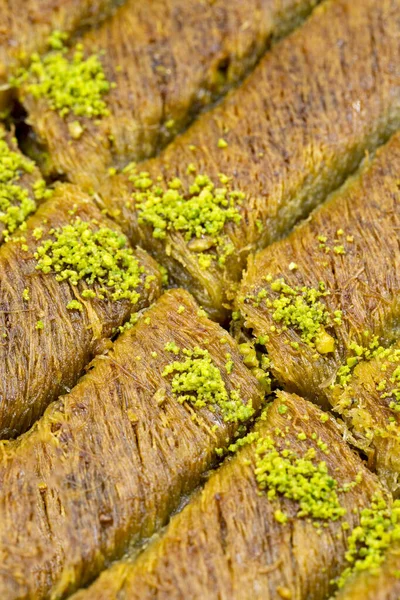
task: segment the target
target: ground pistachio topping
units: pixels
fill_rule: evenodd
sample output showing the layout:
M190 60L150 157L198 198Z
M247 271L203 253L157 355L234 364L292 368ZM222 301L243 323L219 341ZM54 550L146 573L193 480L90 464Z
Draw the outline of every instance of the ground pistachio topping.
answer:
M229 393L226 387L220 371L213 361L209 351L196 346L193 350L185 349L181 350L172 342L164 348L174 354L182 353L182 360L177 360L166 366L162 374L165 378L172 375L171 384L172 392L177 401L182 404L187 402L196 408L206 407L212 410L219 409L225 422L243 422L248 420L255 412L250 401L247 405L243 404L239 389L233 390Z
M133 328L138 322L142 316L143 312L135 312L131 314L129 319L122 325L114 328L113 330L113 334L117 333L121 334Z
M98 54L93 54L85 58L83 44L77 44L70 57L62 35L57 36L53 35L50 44L51 50L41 58L38 53L32 54L30 66L26 69L21 69L10 83L18 87L24 84L26 92L32 94L34 98L46 98L50 108L58 113L62 118L71 113L79 117L97 118L109 114L104 97L113 86L107 81L101 61Z
M375 572L385 560L385 553L393 543L400 541L400 500L395 500L391 508L382 496L377 495L373 499L369 508L363 509L360 514L360 525L354 528L348 537L346 559L350 564L342 573L337 583L340 589L352 574L363 571Z
M43 180L37 180L34 185L32 197L30 197L28 190L19 184L20 177L24 174L31 174L34 170L34 163L19 153L12 151L4 139L0 139L0 222L4 224L5 230L3 234L6 239L21 225L25 222L28 216L36 210L36 205L35 198L46 197L45 184Z
M81 311L83 310L83 306L77 299L70 301L67 305L67 309L72 310L76 310Z
M341 324L342 311L335 311L333 318L320 298L330 295L324 282L320 282L318 288L304 286L300 287L290 287L283 278L272 279L270 275L265 278L269 283L271 292L278 294L270 299L268 290L264 288L252 299L258 304L264 301L265 305L272 314L272 318L279 326L282 331L292 328L298 332L302 341L308 345L315 348L321 354L333 352L335 348L335 339L326 331L326 327L331 327L334 323ZM298 343L294 342L291 347L296 348Z
M161 275L161 280L163 287L167 287L169 284L169 279L168 272L166 268L160 265L158 265L158 269Z
M44 240L35 253L37 263L36 268L44 273L54 272L57 281L67 281L75 286L82 280L88 285L97 284L101 286L94 295L93 290L86 290L82 291L82 297L89 298L95 295L100 299L109 298L114 301L125 299L129 300L132 304L136 304L140 296L137 290L140 283L144 268L140 266L124 235L107 227L98 226L96 221L83 221L77 216L73 222L62 227L50 230L51 238Z
M233 253L234 248L223 231L227 222L240 223L241 216L238 208L244 198L244 193L231 189L230 178L220 174L220 184L218 188L206 174L195 174L193 165L189 173L192 178L192 183L186 188L180 179L176 178L172 179L162 186L160 181L153 182L148 172L132 173L130 178L135 189L133 195L139 215L139 223L150 225L153 231L153 238L164 239L169 231L181 232L188 244L188 248L198 255L200 269L207 269L211 264L213 256L206 252L212 249L217 250L219 264L224 264L227 256Z
M329 474L327 465L325 461L315 462L316 450L313 446L309 446L301 456L287 446L282 450L278 449L275 442L271 436L266 436L259 439L255 452L256 457L255 470L256 481L261 491L266 491L268 498L272 500L281 495L298 503L299 507L296 517L309 517L315 520L325 520L336 521L347 512L341 505L337 494L339 490L337 481ZM280 510L278 521L284 523L288 517Z
M389 407L396 412L400 412L400 348L392 349L385 357L385 361L381 364L381 371L384 375L391 366L393 369L391 374L381 380L376 386L378 391L382 391L381 398L384 399L390 399Z
M341 366L338 371L338 375L335 383L330 386L333 391L332 398L332 406L336 412L351 418L351 425L354 430L361 434L370 444L375 437L393 438L400 438L400 432L398 420L398 416L390 415L387 424L382 427L377 427L374 418L373 411L361 403L357 389L351 387L355 367L363 360L366 364L376 359L377 363L373 370L373 379L375 388L384 404L396 414L400 412L400 348L389 347L385 348L379 345L378 337L374 336L368 348L353 344L353 348L357 348L358 356L347 359L356 361ZM358 373L358 383L363 383L363 374Z
M320 234L316 237L319 243L319 249L323 251L328 254L332 251L338 255L346 255L347 251L343 243L345 233L343 229L338 229L335 236L328 243L328 235L324 234ZM350 235L346 235L345 240L351 245L354 241L354 236Z
M374 359L383 359L387 358L390 362L395 362L396 358L396 350L394 353L391 348L385 348L380 344L378 336L373 336L370 342L364 345L353 341L348 346L348 351L350 355L347 359L345 364L343 364L337 369L336 380L331 386L332 389L337 385L342 388L346 388L352 380L354 369L361 361L370 361ZM365 331L363 336L367 339L371 337L370 332ZM400 351L398 355L400 361Z
M229 445L228 451L232 453L236 453L240 449L245 446L253 443L260 438L260 433L257 431L251 431L242 437L238 438L235 442Z

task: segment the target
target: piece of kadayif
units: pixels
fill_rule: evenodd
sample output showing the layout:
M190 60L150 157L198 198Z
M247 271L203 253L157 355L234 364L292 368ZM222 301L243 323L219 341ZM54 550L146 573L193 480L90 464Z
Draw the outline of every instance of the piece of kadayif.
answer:
M105 206L132 240L148 250L168 269L174 280L191 291L213 318L222 320L227 317L226 305L231 284L240 279L248 255L281 237L300 219L305 216L348 176L358 165L367 150L372 150L400 126L400 91L399 0L329 0L317 7L304 25L272 49L245 82L214 109L201 116L189 130L170 144L160 156L139 165L129 172L104 179L100 191Z
M311 600L324 600L335 588L337 578L344 579L343 569L352 569L359 558L358 554L346 557L350 536L360 528L360 512L370 510L378 519L383 512L391 513L391 505L377 481L343 440L336 424L312 404L297 396L281 393L246 439L248 443L210 477L205 486L177 516L173 517L164 534L148 546L135 562L125 559L106 570L92 586L74 596L74 600L187 600ZM393 530L388 522L385 532L391 536Z
M14 437L29 428L50 402L71 388L94 356L106 349L110 336L130 318L131 314L149 306L161 293L161 274L155 261L143 250L133 250L117 225L105 217L88 196L75 186L64 184L57 187L51 199L47 200L25 224L26 228L15 232L10 241L0 247L0 438Z
M359 564L359 569L352 573L350 577L346 579L338 594L330 600L398 600L400 597L400 547L397 540L388 550L383 557L379 552L379 561L374 560L369 568L363 563Z
M286 238L259 253L250 262L237 296L237 308L241 315L241 325L268 355L275 378L287 389L327 404L332 394L332 385L346 383L349 375L360 360L373 358L380 346L387 347L397 339L400 314L400 255L399 251L400 201L399 179L400 159L400 135L395 135L386 146L382 147L371 160L367 160L358 174L352 178L303 224L296 229Z
M26 220L36 209L38 204L50 196L52 192L47 188L41 174L33 161L24 156L20 151L14 133L6 130L0 123L0 244L4 242L18 227L24 224Z
M36 152L46 173L61 175L80 185L101 189L109 168L121 168L131 161L141 160L155 154L192 120L197 113L241 80L274 41L298 25L318 0L232 0L228 3L223 0L128 0L117 12L98 29L90 31L79 40L80 46L69 51L58 41L54 50L42 59L36 57L19 92L35 134L30 139L31 151Z
M245 365L235 341L217 324L209 320L185 290L171 290L163 295L137 322L117 339L107 354L95 358L89 371L69 393L50 405L43 416L31 429L16 440L0 444L0 597L8 600L25 599L63 598L98 575L100 571L130 548L143 542L165 523L170 515L201 482L202 475L212 467L219 455L259 410L264 399L264 387Z
M48 47L48 39L54 31L61 31L70 35L74 34L82 28L96 25L119 4L118 0L11 0L0 0L0 84L6 87L8 78L15 73L20 66L28 63L31 55L37 52L44 52ZM3 88L0 92L0 98L3 91Z

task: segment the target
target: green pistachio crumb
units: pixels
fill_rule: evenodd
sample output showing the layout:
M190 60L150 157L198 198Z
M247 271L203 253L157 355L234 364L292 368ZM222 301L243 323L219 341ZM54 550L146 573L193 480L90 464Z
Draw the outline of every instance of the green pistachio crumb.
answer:
M174 178L162 185L151 178L148 172L132 173L129 178L132 182L135 190L133 195L138 211L139 223L149 225L152 229L152 236L158 239L164 239L169 231L181 232L192 251L200 253L199 260L200 268L205 269L211 265L212 256L203 252L212 249L217 252L223 263L228 255L234 252L234 247L223 231L226 224L230 222L238 224L242 218L238 209L244 197L244 193L230 189L228 184L223 187L216 187L208 176L201 174L192 174L192 183L185 187L181 180Z
M400 412L400 363L400 348L396 348L394 349L378 349L377 351L381 361L381 372L385 375L381 381L377 382L376 387L378 391L383 392L380 396L383 399L389 399L389 408L396 412Z
M81 296L86 299L91 299L96 297L96 294L94 290L88 289L86 289L82 291Z
M68 38L68 34L59 30L54 30L49 37L47 41L48 45L48 47L53 49L56 50L63 48L64 44L67 40Z
M84 221L77 217L73 222L60 228L52 229L51 238L44 241L37 249L34 255L37 261L36 269L40 270L44 273L54 272L57 281L68 281L75 286L81 279L89 285L102 284L102 290L109 296L112 301L127 299L133 304L137 303L140 296L137 289L141 281L142 270L124 235L107 227L97 227L95 222Z
M229 452L235 453L236 452L241 448L245 446L245 445L249 445L253 443L254 441L258 440L260 434L256 431L253 431L235 441L235 442L228 447Z
M283 524L287 523L288 519L288 518L287 514L283 512L279 509L277 509L274 513L274 517L276 521L282 524Z
M176 355L178 355L180 351L180 349L174 341L172 341L165 344L164 349L166 351L174 353Z
M225 421L238 423L246 421L255 413L250 400L246 406L243 402L238 389L228 392L220 371L214 363L208 351L195 346L194 350L182 349L184 357L182 361L176 361L166 366L162 374L166 377L172 376L171 383L172 393L179 403L190 403L196 408L208 407L213 410L218 407Z
M225 368L228 374L230 374L232 371L234 367L234 362L231 357L231 355L230 353L226 353L227 362L225 364Z
M348 347L348 351L353 353L346 359L346 363L339 367L336 374L336 383L331 385L332 389L336 385L345 388L349 385L353 376L354 368L358 365L361 360L369 361L373 359L387 360L381 363L381 370L385 371L390 362L400 361L400 349L394 350L391 348L384 348L380 345L378 336L373 336L369 344L364 346L355 342L351 342ZM365 338L371 337L367 331L363 333ZM399 403L400 401L400 388L399 390Z
M32 94L34 98L46 98L51 109L58 112L62 118L71 113L78 117L96 118L110 114L103 97L111 90L111 84L107 81L99 55L93 54L85 58L85 54L82 44L77 44L71 57L69 57L67 48L62 44L42 57L35 53L31 58L31 63L27 70L21 69L11 83L17 87L24 85L27 93ZM78 133L78 129L73 126L70 134L74 136Z
M342 573L337 583L340 589L344 585L350 576L354 573L365 571L376 572L385 559L385 553L392 543L400 539L400 501L396 499L390 508L382 496L376 495L373 499L369 508L363 509L360 514L360 525L355 527L348 537L347 544L348 549L345 557L349 565Z
M80 302L75 299L71 301L70 301L66 306L68 310L74 310L83 311L83 306Z
M35 329L40 330L44 329L44 324L42 320L39 320L36 322Z
M220 183L224 185L228 185L229 183L232 179L232 177L230 177L223 173L219 173L218 176Z
M151 288L151 283L157 279L155 275L147 275L145 279L144 286L145 289L148 290Z
M330 314L320 298L329 294L324 283L320 282L318 289L305 286L301 287L292 287L285 283L283 278L273 280L267 274L266 279L270 285L271 291L279 295L271 300L268 296L268 291L264 288L260 290L255 300L256 305L264 300L266 306L272 313L272 319L281 325L283 330L291 327L299 332L301 340L310 346L315 348L321 354L334 352L335 340L324 328L332 325ZM291 342L292 347L296 348L296 342ZM275 326L271 326L271 331L276 331Z
M140 317L140 313L132 313L130 316L129 320L126 321L123 325L118 327L117 329L121 334L131 329L138 321Z
M37 227L33 230L32 234L34 238L38 241L42 238L43 234L43 228L39 227Z
M255 474L258 485L261 491L266 491L268 497L271 501L281 495L298 503L299 507L296 517L310 517L315 520L326 520L335 521L342 517L346 511L341 505L337 494L338 482L328 473L328 467L325 461L313 462L315 457L315 448L308 448L301 456L288 447L282 451L278 449L275 442L270 435L259 439L255 453L256 459Z
M24 224L28 216L36 210L36 203L34 198L30 196L27 188L21 186L19 182L20 178L25 174L32 174L34 167L34 163L17 152L12 151L4 139L0 139L0 221L4 226L4 230L3 234L6 239L20 226ZM35 182L33 185L33 195L35 195Z
M335 253L339 255L343 255L346 254L346 251L343 245L334 246L334 248L333 249Z
M22 296L25 301L29 301L30 299L29 289L27 288L26 287L23 291L23 292Z
M335 348L335 341L333 337L329 334L328 334L322 327L320 331L317 335L315 339L315 345L316 349L319 354L325 354L334 352Z
M317 441L317 445L321 450L323 452L326 454L330 453L329 452L327 444L320 438Z
M229 146L225 139L221 138L218 141L218 148L223 149Z
M127 174L134 172L136 168L136 162L130 162L122 169L122 173Z
M198 260L199 266L201 270L207 270L210 266L212 262L212 255L210 254L209 254L202 253L198 254Z
M263 222L259 219L257 219L256 222L256 226L259 233L262 233L263 229L264 231L264 226Z
M341 310L335 310L334 313L334 318L333 320L338 326L342 325L342 321L343 313Z
M169 281L168 272L166 268L160 265L158 267L159 271L161 274L161 279L163 287L167 287L169 283Z
M34 198L38 201L48 199L52 196L53 192L53 190L52 190L46 186L46 183L44 179L40 178L34 182L32 187L33 189Z

